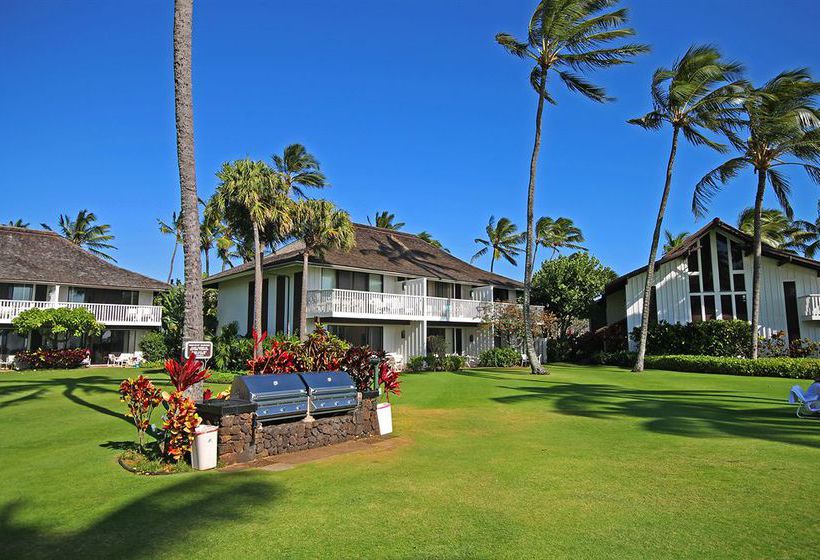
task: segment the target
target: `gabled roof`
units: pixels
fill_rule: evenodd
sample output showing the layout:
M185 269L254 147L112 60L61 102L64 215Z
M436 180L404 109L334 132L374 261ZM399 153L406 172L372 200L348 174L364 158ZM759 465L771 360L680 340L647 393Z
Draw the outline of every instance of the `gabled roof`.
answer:
M751 251L753 247L753 237L746 233L724 222L717 217L700 229L683 240L677 248L663 255L655 264L656 269L664 263L686 256L693 250L697 248L698 241L705 235L713 230L719 230L741 240L744 244L744 250ZM785 263L790 263L820 271L820 262L815 260L800 256L794 253L773 247L764 243L761 250L763 255ZM615 279L606 286L604 293L608 294L617 291L626 285L627 279L647 271L647 266L643 266Z
M422 277L469 283L476 285L491 285L520 290L524 285L518 281L475 267L432 245L412 234L354 223L356 246L350 251L329 250L322 256L310 255L311 264L335 266L394 273L401 276ZM277 253L263 257L263 267L268 268L294 262L301 262L303 247L298 241L280 249ZM211 276L204 281L207 286L253 269L253 263L247 263Z
M5 226L0 226L0 282L59 284L94 287L134 290L165 290L171 288L168 284L122 268L92 254L53 232Z

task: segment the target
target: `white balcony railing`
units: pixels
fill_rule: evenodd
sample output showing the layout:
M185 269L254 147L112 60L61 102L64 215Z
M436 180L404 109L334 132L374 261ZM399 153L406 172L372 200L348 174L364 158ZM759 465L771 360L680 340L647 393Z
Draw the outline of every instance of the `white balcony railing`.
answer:
M820 294L811 294L804 297L805 302L804 313L805 320L820 320Z
M0 300L0 323L9 323L22 311L33 308L73 308L82 307L86 308L94 314L97 320L107 326L161 326L162 308L158 306L88 303L14 300Z
M312 317L324 317L378 319L446 321L479 323L486 314L487 305L517 305L512 303L491 303L486 301L422 296L348 290L333 289L308 291L307 306L308 315Z

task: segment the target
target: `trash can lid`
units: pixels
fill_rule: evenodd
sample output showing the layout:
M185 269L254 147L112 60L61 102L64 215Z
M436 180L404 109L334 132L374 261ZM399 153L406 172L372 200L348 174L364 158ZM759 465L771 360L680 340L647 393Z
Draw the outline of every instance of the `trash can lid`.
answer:
M218 430L218 426L200 424L200 425L196 427L195 432L197 434L201 434L213 432Z

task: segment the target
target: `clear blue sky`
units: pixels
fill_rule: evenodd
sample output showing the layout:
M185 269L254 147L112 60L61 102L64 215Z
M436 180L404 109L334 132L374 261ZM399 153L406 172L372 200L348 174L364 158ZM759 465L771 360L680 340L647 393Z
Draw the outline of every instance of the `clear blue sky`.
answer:
M194 28L194 89L197 172L201 196L210 196L215 185L214 173L222 161L248 156L266 159L292 141L305 144L319 159L333 186L326 195L362 222L380 208L394 211L410 233L428 229L458 256L468 259L489 215L507 216L523 226L526 187L536 99L527 82L528 65L504 53L492 40L499 30L522 36L535 2L530 0L233 2L196 0ZM173 109L171 2L55 2L4 0L0 18L0 108L1 222L21 217L35 225L87 207L113 227L120 265L160 278L166 275L173 241L157 232L156 217L167 218L179 205ZM709 41L748 66L750 79L758 83L784 69L809 66L818 79L820 3L815 0L626 0L639 38L654 49L631 66L598 72L596 77L618 101L600 106L558 89L559 106L546 109L536 215L569 216L582 227L593 253L621 273L645 261L669 145L669 132L647 133L624 122L649 110L648 82L654 68L669 64L691 44ZM667 226L674 231L697 229L689 208L693 183L722 159L719 155L685 145L680 152ZM752 200L753 177L739 179L715 202L712 213L730 221ZM802 217L814 219L818 190L801 174L793 174L794 206ZM501 264L498 271L519 278L523 269Z

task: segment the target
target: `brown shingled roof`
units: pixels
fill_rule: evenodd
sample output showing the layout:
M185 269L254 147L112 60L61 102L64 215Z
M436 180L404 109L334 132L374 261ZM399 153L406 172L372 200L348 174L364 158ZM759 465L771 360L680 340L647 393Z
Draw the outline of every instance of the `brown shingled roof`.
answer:
M165 290L171 288L168 284L119 267L88 252L53 232L4 226L0 226L0 282L51 283L82 286L139 290Z
M518 281L475 267L432 245L412 234L358 224L354 224L357 245L349 252L334 250L327 251L322 257L310 256L311 264L338 266L395 273L401 275L470 283L476 285L494 285L519 290L524 286ZM283 248L279 252L264 257L263 266L267 268L301 260L302 250L300 244L296 242ZM246 263L211 276L204 283L211 284L253 269L253 263Z

